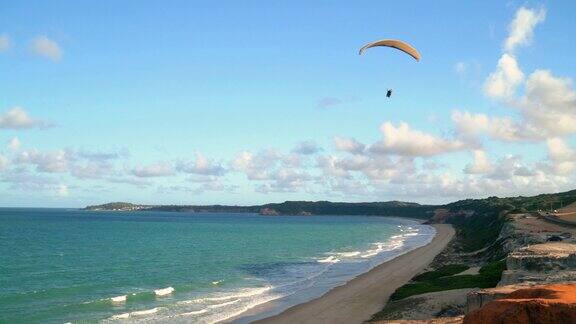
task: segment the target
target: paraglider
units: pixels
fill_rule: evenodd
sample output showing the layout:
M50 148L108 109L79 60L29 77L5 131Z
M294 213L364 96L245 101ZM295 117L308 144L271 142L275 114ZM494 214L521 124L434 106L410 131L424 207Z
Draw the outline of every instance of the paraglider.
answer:
M364 52L366 50L373 47L389 47L397 49L413 57L416 61L420 61L421 56L417 49L412 46L404 41L389 39L384 39L369 43L363 46L359 51L359 55L362 55ZM389 98L392 96L393 89L388 89L386 93L386 97Z
M359 51L359 55L362 55L365 50L374 47L388 47L395 48L411 56L418 61L421 59L421 55L414 47L407 43L399 40L388 39L380 40L366 44Z

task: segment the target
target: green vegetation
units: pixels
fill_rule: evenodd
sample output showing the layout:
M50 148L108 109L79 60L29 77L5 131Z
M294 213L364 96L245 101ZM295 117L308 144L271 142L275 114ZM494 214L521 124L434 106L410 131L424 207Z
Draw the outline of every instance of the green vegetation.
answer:
M391 300L398 300L406 298L410 296L417 295L425 293L464 288L484 288L495 287L500 279L502 273L505 269L505 261L503 260L492 262L481 268L478 275L462 275L438 277L431 276L431 278L404 285L396 290L391 297Z
M469 266L461 264L454 264L450 265L447 265L433 271L429 271L416 276L411 280L416 281L426 281L442 277L451 276L462 272L470 268Z
M505 198L491 197L484 199L467 199L452 203L444 206L456 215L451 217L446 221L453 224L457 232L458 247L460 252L471 252L489 247L495 242L498 237L503 225L507 221L506 214L512 212L517 213L560 208L576 201L576 190L552 194L546 194L530 197L511 197ZM472 214L466 214L465 211L470 211Z
M496 241L503 226L506 221L506 218L500 210L496 209L492 211L476 213L472 216L468 217L455 217L449 220L454 226L457 231L459 246L461 252L471 252L479 250L488 246Z
M274 210L282 215L299 215L309 213L313 215L364 215L408 217L426 219L430 217L436 207L411 203L394 201L386 202L346 203L323 201L312 202L308 201L288 201L281 203L275 203L262 205L244 206L208 205L203 206L193 205L165 205L151 206L146 210L155 211L188 212L220 212L243 213L259 213L262 209L266 208ZM136 206L128 203L111 203L107 204L86 207L86 209L93 210L117 210L123 207Z
M421 205L416 203L402 202L397 201L381 202L347 203L323 201L312 202L306 201L287 201L279 204L268 204L261 206L264 208L269 208L277 211L278 213L286 215L295 215L307 212L316 215L364 215L387 216L400 216L425 219L429 218L436 207L434 206Z
M84 209L91 210L99 210L97 209L104 210L118 210L132 208L138 206L136 205L131 203L123 202L112 202L104 204L100 205L88 206Z
M531 211L544 210L557 209L570 204L576 201L576 190L572 190L566 192L550 194L545 194L529 197L522 197L524 196L505 198L495 198L502 202L514 206L519 211L524 212Z

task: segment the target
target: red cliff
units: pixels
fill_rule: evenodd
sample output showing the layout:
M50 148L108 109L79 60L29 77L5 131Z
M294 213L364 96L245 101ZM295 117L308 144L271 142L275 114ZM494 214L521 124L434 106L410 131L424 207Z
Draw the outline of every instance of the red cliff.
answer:
M553 284L551 285L542 285L518 290L511 293L502 299L495 300L476 310L465 316L464 320L464 324L502 323L510 324L539 323L576 323L576 284Z

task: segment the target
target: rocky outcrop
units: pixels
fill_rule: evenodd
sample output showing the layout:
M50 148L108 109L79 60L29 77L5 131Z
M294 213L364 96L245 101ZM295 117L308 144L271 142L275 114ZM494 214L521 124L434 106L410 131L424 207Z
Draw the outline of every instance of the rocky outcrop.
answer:
M507 269L502 275L500 285L505 285L523 282L548 282L546 283L576 280L576 244L563 243L559 242L550 242L541 244L531 245L520 248L509 254L506 260Z
M522 227L522 223L520 221L529 219L531 217L535 217L525 214L508 215L513 220L504 224L500 233L498 240L504 243L502 245L504 253L509 253L521 247L529 245L542 243L546 242L546 237L543 235L529 231Z
M383 324L461 324L464 316L458 316L456 317L443 317L431 319L423 320L400 320L380 321L374 323Z
M276 216L280 214L274 209L270 208L269 208L262 208L259 213L260 215L271 216Z
M464 288L438 292L434 292L422 294L395 301L389 302L384 312L379 313L381 319L392 321L396 319L400 319L414 321L418 320L421 321L439 317L446 318L464 314L467 293L473 290L473 288Z
M466 311L468 314L484 307L494 301L509 298L508 296L516 291L529 289L538 285L553 284L570 284L576 282L576 246L573 233L570 229L547 223L540 218L526 214L510 215L511 221L504 225L499 238L502 243L503 251L507 254L506 261L507 269L502 274L501 280L496 288L482 289L470 292L467 297ZM550 237L559 237L559 242L555 239L551 242Z
M519 289L525 288L529 286L529 284L521 284L517 285L510 285L493 288L483 289L473 291L467 294L467 298L466 309L466 313L469 313L482 307L492 301L503 298L515 291Z
M551 285L541 285L517 290L505 296L504 298L492 301L481 308L474 311L465 316L463 323L468 324L501 323L515 324L534 323L576 323L576 284L555 284Z
M545 271L557 270L576 269L576 244L572 244L557 242L532 245L521 248L508 255L507 262L507 269L512 270L521 270L536 271L540 272Z

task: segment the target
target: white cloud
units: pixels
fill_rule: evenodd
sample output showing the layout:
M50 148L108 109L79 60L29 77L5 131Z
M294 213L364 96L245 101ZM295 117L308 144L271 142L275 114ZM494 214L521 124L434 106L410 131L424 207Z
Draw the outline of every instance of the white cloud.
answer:
M547 145L549 152L550 158L555 161L565 161L576 160L574 155L576 152L568 146L566 142L560 138L552 138L547 140Z
M273 150L265 150L255 154L248 151L240 152L231 163L232 168L237 171L243 171L247 176L249 180L265 180L269 178L270 172L278 163L281 159L281 155Z
M107 181L111 183L128 184L136 186L141 188L143 187L150 186L152 183L149 181L140 178L136 178L123 176L113 176L115 177L111 177L107 178Z
M472 153L474 153L474 162L465 166L464 172L468 174L485 174L491 172L493 168L487 156L485 151L481 150L476 150Z
M521 126L509 117L491 117L484 114L475 114L468 112L462 112L457 110L452 113L452 120L454 123L456 128L456 132L461 136L469 140L474 139L477 135L486 134L492 138L504 141L517 141L529 138L528 135L524 134Z
M525 120L525 124L528 129L538 137L543 138L559 136L563 136L576 133L576 93L573 88L571 80L567 78L560 78L556 77L546 70L536 70L529 77L526 83L526 88L525 95L519 100L518 105Z
M8 51L11 47L11 41L10 37L6 34L1 34L0 37L0 53Z
M133 169L131 172L134 176L144 178L157 177L161 177L170 176L174 174L174 170L170 164L162 162L157 163L145 166L139 166Z
M328 108L340 105L343 101L341 99L333 97L324 97L318 101L317 106L319 108Z
M313 156L313 154L308 154L294 153L292 150L292 153L283 155L281 158L281 163L285 166L297 168L295 167L302 167L308 156ZM321 150L321 148L318 149Z
M195 161L181 161L177 163L176 169L181 172L197 174L204 175L208 175L219 176L224 174L226 170L221 165L210 160L200 153L197 153Z
M70 193L69 191L69 187L66 185L60 184L62 185L59 185L55 188L56 190L57 195L61 197L68 197Z
M90 161L84 164L75 164L71 167L70 174L76 178L85 179L95 179L102 178L109 175L113 172L113 165L105 161Z
M38 55L49 59L55 61L60 61L63 55L63 52L59 45L54 41L45 36L39 36L32 41L31 48L34 53Z
M36 150L27 150L18 154L15 159L15 163L20 164L31 164L36 166L37 171L51 173L60 173L68 171L72 157L64 150L58 150L44 153Z
M1 154L0 155L0 171L1 171L5 170L8 166L9 162L8 158L7 158Z
M455 71L458 75L462 75L466 73L467 69L467 64L464 62L458 62L454 65L454 69Z
M499 160L494 166L492 171L485 176L489 179L507 181L513 180L519 177L530 177L534 176L534 171L530 170L522 161L521 157L516 155L507 155Z
M265 193L274 192L294 192L301 188L305 188L307 182L313 179L309 174L300 170L290 169L285 168L274 171L270 176L271 182L267 182L260 185L256 189L257 192Z
M349 138L336 136L333 140L337 150L343 151L354 154L361 154L365 149L365 145L353 138Z
M309 190L310 188L304 185L315 178L306 171L309 166L302 163L303 155L294 153L288 154L282 154L274 150L269 149L260 151L256 153L245 151L239 153L231 163L232 170L243 172L249 180L257 181L261 183L256 187L256 191L261 193L276 192L293 192L300 189L304 189Z
M85 159L91 161L108 161L123 158L129 157L130 153L128 149L125 148L118 150L103 151L97 150L99 151L94 151L83 149L78 150L73 153L80 158Z
M12 151L16 151L20 149L21 145L21 142L18 137L14 137L8 141L7 148Z
M324 174L329 177L344 178L351 178L350 173L339 165L339 160L337 157L330 155L326 156L319 156L317 159L317 167L321 168Z
M459 133L468 136L475 136L485 133L494 139L506 141L538 141L557 136L564 136L576 133L576 95L570 79L556 77L550 71L538 69L529 75L526 81L523 73L520 69L515 57L511 53L519 46L531 43L534 27L544 20L547 12L543 9L535 10L522 7L518 10L514 19L510 25L510 33L505 42L505 48L507 52L502 55L494 72L489 75L484 84L484 91L487 96L495 99L499 99L519 113L520 118L500 117L490 117L483 114L475 114L455 112L452 117ZM517 89L523 85L523 94L516 97Z
M566 136L576 133L576 93L570 79L557 77L547 70L537 70L529 75L524 87L524 94L519 98L508 98L508 102L520 115L517 121L509 117L490 117L484 114L474 114L467 112L454 111L452 116L457 132L461 135L469 138L483 134L486 134L493 139L512 142L519 141L540 141L551 137Z
M50 125L40 120L32 118L28 114L23 108L19 107L13 107L1 115L0 116L0 129L27 129L37 127L46 127Z
M509 35L504 44L505 51L513 52L517 47L530 44L532 40L534 28L538 24L544 21L546 17L546 10L543 8L536 10L522 7L517 10L515 17L509 26Z
M558 175L568 176L573 174L576 170L576 151L568 146L566 142L560 138L552 138L548 139L546 143L548 148L551 165L552 172Z
M324 185L326 194L332 197L336 194L340 194L344 199L348 200L352 197L358 197L365 200L367 196L368 197L373 196L373 192L371 192L369 183L362 181L357 180L337 179L332 179Z
M15 190L22 190L26 192L35 191L45 190L49 190L54 189L57 184L54 178L49 177L41 176L37 174L31 173L27 170L23 168L14 168L9 172L5 172L0 179L0 181L10 184L10 189Z
M341 180L355 180L359 178L368 179L374 181L395 181L400 182L405 180L407 175L415 173L414 157L390 157L386 155L374 154L365 154L363 155L355 155L343 158L336 157L331 155L319 157L317 166L321 169L326 178L333 178Z
M501 58L499 59L496 71L490 74L484 84L484 91L487 96L497 99L506 99L513 96L519 84L520 85L524 78L523 72L521 71L515 58L508 54L503 54Z
M431 156L467 149L468 147L465 143L459 140L451 140L439 138L429 134L424 133L420 131L411 129L407 123L401 122L397 128L391 122L387 122L382 125L380 129L384 137L382 141L374 144L370 149L373 152L399 155L404 156Z
M311 155L319 152L322 149L313 141L303 141L299 143L298 143L294 149L292 151L293 153L305 155Z

